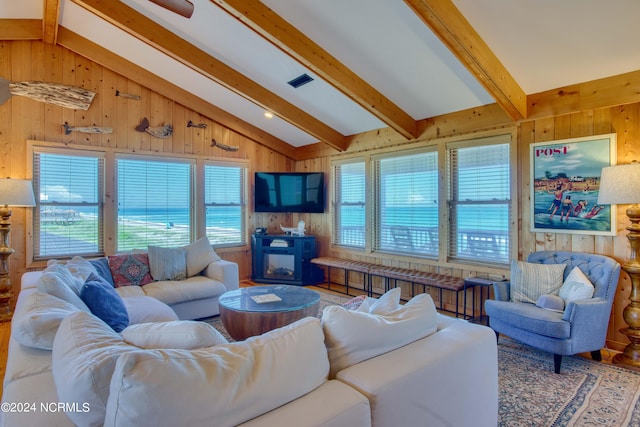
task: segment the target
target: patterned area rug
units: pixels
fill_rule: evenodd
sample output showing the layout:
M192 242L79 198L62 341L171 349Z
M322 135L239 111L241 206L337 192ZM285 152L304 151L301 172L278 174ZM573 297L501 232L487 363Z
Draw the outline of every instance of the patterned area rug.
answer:
M632 426L640 427L640 373L600 362L593 361L580 357L563 357L561 375L553 373L553 356L549 354L521 344L501 335L498 348L499 368L499 426L507 427L522 426L536 427L593 426L621 427ZM319 314L326 305L345 303L349 297L319 291L321 295ZM205 319L231 340L218 317Z

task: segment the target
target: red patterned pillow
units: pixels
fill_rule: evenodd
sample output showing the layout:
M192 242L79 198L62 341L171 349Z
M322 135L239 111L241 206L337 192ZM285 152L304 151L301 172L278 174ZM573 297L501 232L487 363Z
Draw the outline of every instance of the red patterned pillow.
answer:
M356 297L355 297L343 304L342 305L345 309L355 311L353 310L358 310L358 309L366 299L366 295L361 295Z
M128 286L136 285L141 286L154 281L150 273L148 254L144 253L136 253L134 254L115 255L108 257L109 266L114 280L115 287Z

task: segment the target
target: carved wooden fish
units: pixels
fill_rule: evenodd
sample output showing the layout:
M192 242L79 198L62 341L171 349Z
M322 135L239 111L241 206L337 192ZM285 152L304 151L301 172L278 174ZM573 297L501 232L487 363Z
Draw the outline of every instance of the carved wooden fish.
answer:
M118 90L116 90L116 92L115 96L117 96L130 99L140 100L141 98L141 96L137 95L122 93Z
M63 126L65 130L65 135L69 135L72 132L77 132L95 134L109 134L113 132L113 128L109 127L88 126L84 127L75 127L69 126L66 121Z
M189 120L187 124L187 127L192 127L204 129L207 128L207 124L205 123L196 124Z
M0 78L0 105L7 101L13 95L24 96L37 101L56 105L68 108L87 111L88 110L96 94L96 93L83 88L53 83L35 81L25 82L12 82L6 79Z
M173 129L171 125L167 124L161 127L150 127L148 119L144 118L138 126L134 129L139 132L146 132L155 137L160 138L167 138L172 135Z

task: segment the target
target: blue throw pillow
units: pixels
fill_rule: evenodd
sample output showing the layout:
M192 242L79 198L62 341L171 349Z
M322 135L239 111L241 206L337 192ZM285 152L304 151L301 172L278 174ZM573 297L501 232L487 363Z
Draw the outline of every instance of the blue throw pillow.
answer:
M89 308L93 314L102 320L111 327L114 331L119 333L129 325L129 318L126 308L122 299L116 290L103 278L91 273L81 289L80 297Z
M106 280L111 286L115 288L113 277L109 266L107 257L103 257L91 260L90 261L92 265L93 265L97 272L99 276Z

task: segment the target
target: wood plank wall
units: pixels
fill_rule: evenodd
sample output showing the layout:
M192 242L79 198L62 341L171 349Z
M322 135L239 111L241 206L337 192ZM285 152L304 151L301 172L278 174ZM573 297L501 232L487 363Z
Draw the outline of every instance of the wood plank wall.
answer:
M629 259L630 251L625 229L629 222L625 212L626 207L619 207L617 213L617 237L544 233L531 233L530 228L530 192L529 145L533 143L612 133L617 133L617 162L621 164L640 159L640 104L638 103L515 123L517 137L518 221L518 259L525 259L529 253L539 250L559 250L580 251L608 255L622 263ZM487 106L424 121L422 138L425 144L435 141L442 145L451 136L472 138L480 134L509 132L514 125L505 120L504 114L493 106ZM322 254L427 271L434 271L461 277L472 275L503 274L508 275L508 271L474 268L440 262L357 252L331 247L330 242L330 215L326 214L313 230L320 244ZM627 338L618 330L626 326L622 314L624 308L629 302L630 280L627 274L622 272L612 312L607 343L611 348L620 350L627 344ZM382 146L396 145L399 149L409 145L415 145L416 141L405 141L393 132L387 130L359 135L349 149L349 153L364 152L370 154L381 150ZM309 147L308 160L299 161L295 168L302 170L323 170L330 175L331 159L343 155L330 150ZM454 304L452 297L446 302L450 305Z
M27 178L27 140L45 141L78 146L95 146L141 153L169 153L191 155L206 159L249 159L249 177L250 188L248 199L252 199L253 171L291 171L295 165L293 160L229 129L151 90L64 48L35 41L0 42L0 77L13 81L48 81L83 87L95 91L97 95L88 111L77 111L34 101L25 97L14 96L0 107L0 177ZM20 277L26 270L26 245L31 236L25 234L26 209L14 208L12 217L11 246L16 251L10 258L10 275L15 292L19 290ZM284 214L255 214L250 207L248 221L250 232L257 227L265 227L274 232L280 224L289 225L293 223L291 216ZM251 272L250 245L217 250L222 258L238 263L242 278L249 279ZM145 116L152 126L159 126L170 122L174 129L173 135L165 140L133 130ZM65 135L62 126L66 121L72 126L113 126L113 133L104 135L76 133ZM211 146L212 139L224 144L241 147L238 152L229 152ZM115 96L116 91L142 96L140 101ZM186 128L188 120L209 125L206 129Z
M135 152L191 154L204 158L226 158L249 159L249 183L253 185L252 175L254 171L325 171L330 176L331 161L337 154L335 150L319 145L299 150L301 160L296 162L241 135L177 103L61 47L48 45L38 41L0 42L0 77L15 81L40 80L80 86L94 90L98 94L88 112L75 111L14 96L0 107L0 177L25 178L27 168L26 141L30 139L72 144L117 148ZM621 262L628 260L629 250L625 227L629 224L623 208L618 209L618 237L598 237L577 235L529 232L529 143L615 132L618 137L618 164L640 159L640 104L629 104L566 115L512 123L496 105L469 110L422 121L419 127L422 133L418 139L424 143L440 142L451 136L475 136L488 131L498 133L513 132L517 134L518 162L518 219L519 239L518 256L521 260L533 250L556 249L595 252L611 256ZM266 227L272 232L277 232L280 225L293 225L301 219L306 222L308 233L317 236L320 255L334 255L429 271L438 271L462 277L474 274L508 274L503 271L429 262L414 258L386 257L339 250L330 246L330 216L328 208L326 213L297 215L249 213L248 223L250 232L256 227ZM16 251L10 258L11 279L17 292L21 275L26 269L25 246L30 236L25 234L25 209L14 209L11 245ZM406 142L394 130L385 129L353 136L348 153L377 151L380 147L401 146L417 142ZM630 279L623 273L619 286L609 327L608 346L619 349L626 345L627 339L617 331L625 325L621 314L628 301ZM241 279L249 278L251 273L250 247L219 250L221 257L239 263ZM153 127L170 122L175 127L172 138L159 140L133 129L146 116ZM75 133L65 136L61 127L65 121L74 126L93 125L114 127L111 135L94 135ZM210 147L211 137L224 144L241 146L239 152L228 152ZM115 90L143 96L141 102L115 96ZM209 125L206 129L185 128L188 120Z

